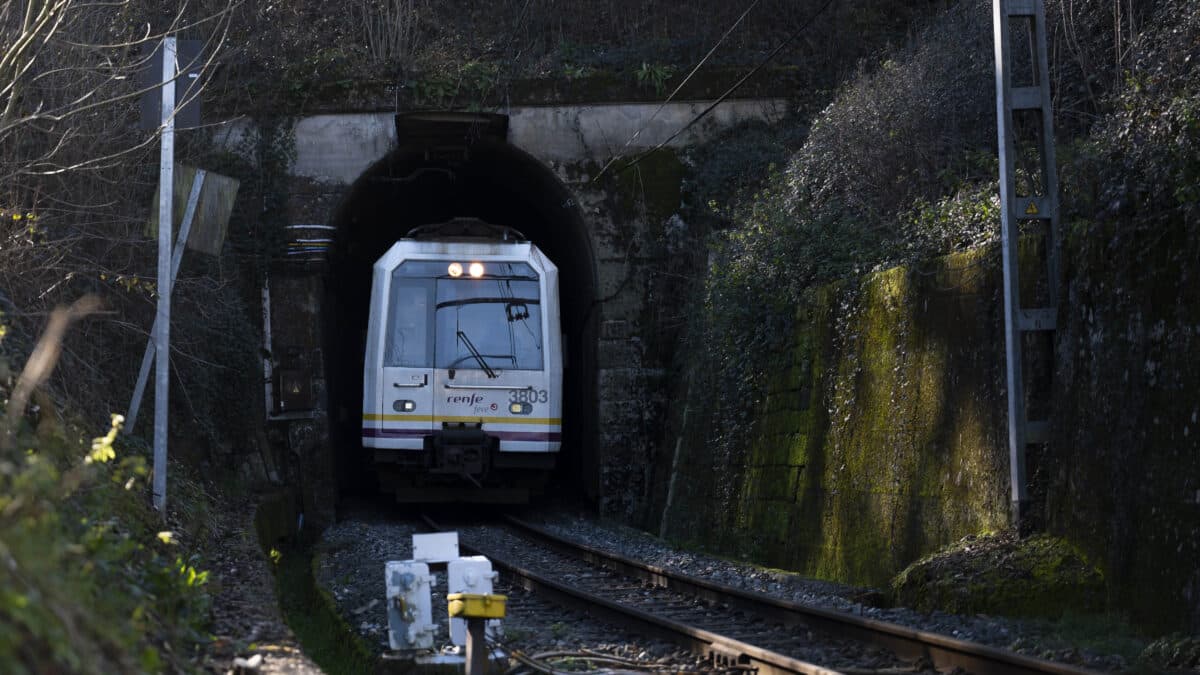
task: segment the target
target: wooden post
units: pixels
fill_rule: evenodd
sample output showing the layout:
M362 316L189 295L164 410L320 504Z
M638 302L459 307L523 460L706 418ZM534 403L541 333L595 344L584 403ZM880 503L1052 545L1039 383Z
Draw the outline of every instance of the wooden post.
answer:
M486 675L488 667L489 650L486 642L486 619L480 618L469 618L467 622L466 667L466 675Z

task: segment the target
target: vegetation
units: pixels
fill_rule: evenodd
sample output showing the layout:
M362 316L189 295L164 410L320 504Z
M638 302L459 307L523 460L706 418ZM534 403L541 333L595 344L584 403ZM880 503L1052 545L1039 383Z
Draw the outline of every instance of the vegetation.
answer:
M317 583L314 572L315 559L308 549L296 545L284 551L273 550L271 558L275 565L276 583L280 594L281 604L289 626L303 643L306 654L331 675L351 674L371 671L376 661L357 634L338 612L336 602Z
M731 137L706 154L757 159L757 166L717 164L718 177L702 177L701 184L737 185L700 216L714 231L709 246L713 253L691 331L691 341L719 371L747 374L713 381L708 406L723 414L709 416L727 472L736 476L745 452L751 414L762 405L769 357L780 348L806 289L842 277L987 243L999 234L990 2L969 0L954 4L924 24L907 44L866 61L836 90L830 103L806 124L802 118L789 123L793 130L766 155L753 134L746 143ZM1117 2L1064 3L1047 2L1052 44L1065 46L1053 51L1059 155L1065 162L1062 180L1064 221L1130 219L1136 228L1155 229L1166 223L1197 222L1198 138L1196 52L1200 30L1187 2L1166 0L1129 7Z
M206 538L211 499L183 463L170 466L169 513L158 514L149 507L147 447L137 436L117 436L123 418L110 413L126 409L153 316L157 290L153 272L156 244L144 232L157 174L157 132L136 129L137 72L143 49L156 44L164 31L207 38L207 54L219 54L229 12L223 2L200 2L187 7L188 15L161 12L152 2L83 3L72 0L0 2L0 358L0 400L5 401L0 441L0 663L5 672L154 672L190 670L197 648L207 640L209 581L196 544ZM229 259L211 261L187 255L173 297L174 455L199 466L245 428L246 407L226 392L250 381L253 348ZM179 160L195 156L186 134L180 134ZM111 427L90 444L83 429L95 429Z
M98 429L127 404L155 304L154 243L144 231L156 177L156 132L133 127L139 53L168 31L203 39L217 69L203 97L228 116L251 114L261 130L239 154L215 153L204 130L180 135L179 157L244 179L226 251L211 260L188 255L174 293L173 398L177 447L193 466L215 467L252 432L254 411L239 394L254 385L255 338L248 292L277 248L287 211L288 116L331 101L348 106L358 81L383 83L393 97L435 107L484 108L502 104L517 79L607 77L660 97L744 9L727 3L606 0L582 3L512 0L489 3L435 3L428 0L353 0L342 13L316 2L198 0L180 10L145 0L87 3L70 0L0 1L0 388L7 402L0 460L0 662L30 671L124 672L184 667L191 645L202 639L208 599L205 575L186 542L201 537L207 498L196 484L172 475L174 500L187 515L169 528L147 509L145 448L109 433L90 446L75 425ZM798 300L822 283L899 262L988 243L996 218L990 15L985 0L910 2L844 1L781 56L784 63L803 64L815 85L798 97L796 114L779 127L750 126L688 156L696 199L684 216L699 229L672 220L663 240L691 269L670 269L682 287L704 278L688 337L712 373L740 373L694 387L714 394L692 418L709 420L725 497L733 500L753 411L762 404L769 355L783 348ZM1196 222L1200 211L1200 19L1189 1L1049 0L1065 219L1072 232L1115 240L1135 236L1147 252ZM766 0L709 63L754 63L803 23L820 3ZM1164 645L1187 658L1195 645Z
M791 119L780 143L762 143L752 128L693 154L697 187L689 195L719 196L706 210L694 203L689 218L712 231L697 271L705 282L692 307L686 357L716 367L690 368L689 426L680 433L702 475L688 473L674 520L698 528L724 523L706 542L833 578L875 581L947 540L1003 525L1007 505L1002 478L1003 391L1002 349L993 342L997 291L978 279L996 279L998 215L989 3L973 0L953 5L924 24L908 43L861 64L817 113ZM1165 0L1141 4L1048 2L1068 288L1072 312L1059 327L1054 413L1070 420L1033 474L1050 487L1044 502L1049 525L1102 572L1103 599L1091 581L1066 593L1076 611L1116 608L1147 632L1196 625L1195 582L1197 535L1192 497L1197 484L1194 433L1195 366L1178 356L1192 352L1197 305L1186 290L1195 271L1197 196L1196 68L1200 31L1189 3ZM995 596L1005 582L973 588L971 601ZM935 603L953 609L958 590L947 590Z
M969 536L909 565L892 582L893 595L898 604L927 612L935 609L962 614L997 614L1009 616L1038 616L1057 619L1070 609L1102 611L1104 603L1104 590L1101 573L1066 541L1044 534L1020 540L1007 532L981 536Z
M204 640L209 604L207 572L201 570L191 542L202 537L202 514L209 506L199 486L178 475L172 475L176 512L201 516L169 527L148 506L147 461L134 444L116 442L123 418L113 414L109 432L88 444L75 428L59 420L52 403L28 415L8 413L5 448L0 453L0 661L8 673L65 672L98 673L151 672L186 669L195 647ZM0 372L8 373L0 385L10 406L37 365L27 366L20 378L13 377L8 354L0 354Z
M505 0L490 3L432 2L428 0L352 0L343 12L329 12L317 2L241 3L233 12L226 72L220 76L221 99L213 102L232 112L262 114L286 102L293 112L363 100L377 106L411 105L487 109L504 108L522 81L550 78L569 81L589 77L623 80L630 91L658 95L669 89L684 66L697 63L747 7L701 0L686 3L657 0L593 0L566 4L549 0ZM807 38L784 51L781 62L799 64L814 78L833 82L849 62L866 55L884 41L903 39L908 23L942 1L886 3L888 7L864 0L845 0L815 23ZM710 67L755 64L809 18L822 3L763 0L707 62ZM469 86L480 72L488 72L485 88Z
M41 0L29 3L0 3L0 34L7 46L0 81L4 112L0 122L0 294L0 309L6 313L11 354L28 353L50 310L89 294L96 297L104 310L66 335L61 347L62 365L47 382L59 405L69 403L75 414L92 426L108 418L110 411L127 410L136 371L154 316L157 286L154 277L157 241L145 231L158 174L157 131L136 129L137 76L141 51L158 43L160 32L145 33L147 22L157 29L207 35L207 55L219 55L230 12L223 4L204 3L188 8L194 15L161 15L138 2L83 3L72 0ZM198 421L206 427L183 441L200 452L228 442L246 412L221 392L249 384L247 362L253 358L244 303L236 288L235 250L223 257L215 259L193 253L185 256L173 293L173 378L180 386L173 397L180 419ZM198 156L194 132L180 132L177 161L194 163Z

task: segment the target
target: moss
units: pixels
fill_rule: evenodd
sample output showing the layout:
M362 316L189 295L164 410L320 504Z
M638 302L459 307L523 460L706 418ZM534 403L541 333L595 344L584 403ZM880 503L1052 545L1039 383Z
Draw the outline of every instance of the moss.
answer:
M662 149L645 156L639 161L614 164L611 169L616 177L616 191L619 202L618 215L642 217L649 226L656 229L650 232L647 239L654 241L662 238L662 227L668 217L677 212L680 206L682 186L685 169L677 154L670 149Z
M371 672L375 661L357 634L338 614L334 600L316 584L314 569L315 562L310 549L302 547L289 547L282 552L276 567L276 579L282 607L287 622L303 646L304 652L326 672L332 675Z
M282 547L294 538L298 522L297 496L292 490L283 490L265 494L258 503L255 512L254 524L259 544L265 555L272 550Z
M359 636L340 616L334 599L316 583L315 567L317 562L310 547L296 539L296 495L290 491L283 491L265 496L256 509L255 526L261 546L274 565L276 589L286 621L302 645L306 654L331 675L371 672L375 661Z
M721 492L732 481L731 514L713 514L733 522L727 534L705 537L705 543L725 551L748 551L760 562L847 583L883 585L906 563L962 536L1003 526L1007 518L1007 471L1004 435L1003 369L995 365L1004 354L998 314L987 309L999 295L999 268L995 247L940 258L918 266L897 268L809 290L796 310L792 334L771 360L766 388L741 457L731 461L743 467L737 476L701 477L694 470L684 477L692 490L672 511L689 511L722 501ZM684 469L713 467L712 460L699 453Z
M971 536L911 564L893 579L891 586L895 602L925 612L936 610L964 614L982 613L1015 616L1058 618L1068 611L1097 612L1103 610L1105 596L1103 576L1077 549L1064 539L1043 535L1020 540L1006 533L976 537Z
M664 519L666 532L684 531L682 513L703 544L728 553L749 552L760 562L848 583L885 584L902 566L952 541L1006 526L1009 500L1002 291L998 246L990 246L811 289L797 308L790 336L770 358L765 393L755 410L753 429L735 444L734 457L716 457L702 426L688 431L678 484L687 486ZM1050 531L1077 545L1102 574L1101 605L1128 612L1144 630L1160 630L1200 624L1195 588L1200 588L1200 407L1200 364L1193 356L1200 345L1200 296L1188 291L1194 286L1200 242L1185 224L1149 229L1110 224L1073 227L1064 248L1065 304L1055 342L1027 340L1026 355L1034 366L1055 358L1054 382L1038 382L1030 405L1054 405L1053 444L1030 460L1036 498L1045 502ZM1022 295L1027 305L1042 302L1044 249L1028 237L1021 244ZM972 603L991 586L959 588ZM989 599L998 605L1019 606L1018 597ZM1043 614L1044 604L1019 611ZM1097 607L1094 593L1081 606Z

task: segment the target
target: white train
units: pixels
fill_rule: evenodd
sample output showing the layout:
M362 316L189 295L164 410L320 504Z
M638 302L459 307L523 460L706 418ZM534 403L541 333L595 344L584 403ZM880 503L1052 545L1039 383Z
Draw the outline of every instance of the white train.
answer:
M364 372L362 446L372 449L381 487L405 502L471 501L524 502L546 483L562 443L562 336L560 330L558 269L544 254L515 231L470 219L419 227L394 244L374 265Z

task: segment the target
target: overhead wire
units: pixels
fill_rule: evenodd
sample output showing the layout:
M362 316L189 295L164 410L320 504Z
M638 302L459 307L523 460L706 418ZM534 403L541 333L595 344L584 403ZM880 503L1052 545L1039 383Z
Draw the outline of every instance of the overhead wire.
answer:
M621 147L621 153L632 144L665 107L683 88L709 59L729 36L741 23L752 10L758 5L761 0L754 0L750 5L724 33L688 74L663 101L654 112ZM605 173L613 163L619 160L623 155L618 153L609 160L593 180L597 179Z
M652 148L642 153L627 164L621 167L618 171L623 172L632 168L649 156L665 147L676 138L690 129L719 105L727 99L751 77L759 71L802 33L836 1L826 0L822 6L813 14L794 32L774 49L761 61L720 96L685 125L670 136ZM594 183L604 173L603 169L593 180ZM614 161L610 159L609 166Z

